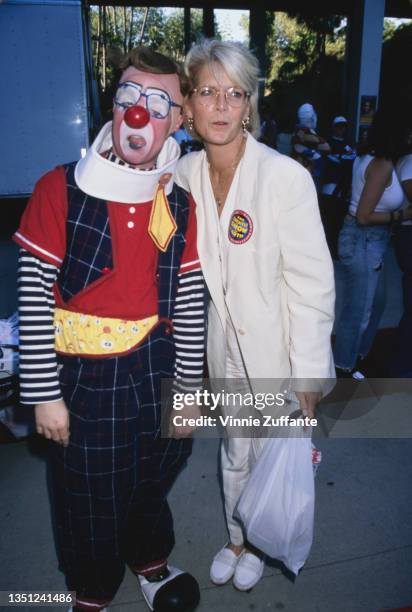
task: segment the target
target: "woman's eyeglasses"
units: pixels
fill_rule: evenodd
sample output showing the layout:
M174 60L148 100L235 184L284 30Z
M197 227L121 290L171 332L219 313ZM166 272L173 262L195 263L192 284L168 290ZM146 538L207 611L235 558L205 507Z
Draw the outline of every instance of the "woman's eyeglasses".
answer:
M195 95L201 105L208 107L216 103L217 98L222 92L228 105L235 108L242 106L245 101L250 98L250 93L238 87L232 87L225 89L220 89L210 86L202 86L204 87L194 88L191 93Z

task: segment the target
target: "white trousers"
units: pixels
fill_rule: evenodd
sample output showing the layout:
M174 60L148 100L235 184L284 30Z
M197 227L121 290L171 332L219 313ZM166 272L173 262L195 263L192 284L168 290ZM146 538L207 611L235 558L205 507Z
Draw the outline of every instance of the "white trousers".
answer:
M245 541L241 524L233 515L236 504L250 475L251 463L251 456L258 456L263 448L266 439L260 438L241 438L227 437L222 440L220 452L226 520L228 529L230 542L236 545L241 545ZM250 393L251 389L244 369L240 352L234 332L228 332L228 340L226 366L226 375L228 391L234 393ZM225 406L221 408L223 414L236 416L235 407Z
M261 438L226 438L222 440L221 449L221 461L226 519L230 542L236 545L240 545L244 543L244 536L241 524L233 515L238 500L248 480L250 473L250 458L251 452L258 456L262 450L267 439Z
M268 438L264 437L247 437L248 430L244 428L238 430L240 435L244 434L244 437L231 437L230 433L237 433L232 429L222 441L220 451L225 510L226 520L231 544L240 545L244 543L244 536L241 523L234 516L234 510L241 494L248 480L252 467L261 453ZM228 322L227 329L226 382L227 391L234 394L248 394L252 392L245 370L234 330ZM279 410L279 414L289 414L300 409L296 399ZM245 416L239 414L240 410L239 406L226 406L221 406L221 410L224 415ZM300 433L295 430L292 435L303 435L303 429Z

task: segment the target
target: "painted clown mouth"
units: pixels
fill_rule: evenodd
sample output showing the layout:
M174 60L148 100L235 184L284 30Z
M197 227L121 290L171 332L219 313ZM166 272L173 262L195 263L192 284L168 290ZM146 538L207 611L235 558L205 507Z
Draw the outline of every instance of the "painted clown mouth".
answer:
M142 136L138 135L129 135L127 139L130 148L134 150L139 150L143 148L147 143L146 139Z

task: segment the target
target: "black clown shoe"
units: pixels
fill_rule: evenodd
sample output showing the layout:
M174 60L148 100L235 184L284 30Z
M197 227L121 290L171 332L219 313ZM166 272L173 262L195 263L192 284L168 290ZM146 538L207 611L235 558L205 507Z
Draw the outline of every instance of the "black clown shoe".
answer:
M138 575L141 588L146 603L153 612L190 612L194 611L200 600L200 596L199 585L193 576L174 567L168 566L167 576L164 571L160 576L154 576L146 577Z

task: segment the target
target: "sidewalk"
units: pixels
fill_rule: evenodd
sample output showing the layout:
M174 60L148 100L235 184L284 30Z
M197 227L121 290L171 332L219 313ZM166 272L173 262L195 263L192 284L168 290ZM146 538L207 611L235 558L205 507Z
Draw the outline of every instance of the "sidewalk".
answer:
M208 576L211 559L227 539L223 518L222 503L217 476L217 440L197 439L195 444L193 456L172 491L170 501L175 519L177 544L170 562L193 572L201 585L201 603L197 612L254 612L275 611L306 612L374 612L412 605L412 520L412 440L358 439L323 439L316 442L324 457L316 478L316 493L315 538L309 560L296 580L292 582L275 563L267 566L263 580L249 593L238 593L231 584L221 587L212 586ZM44 459L31 453L26 441L14 444L0 445L0 469L1 565L0 590L65 590L63 576L58 571L51 527ZM122 612L147 612L135 579L129 572L109 610ZM384 325L396 326L400 311L399 275L391 271L388 283L390 304L384 315ZM49 607L49 611L65 609Z
M202 599L198 612L241 612L275 610L298 612L371 612L405 606L412 603L412 523L410 519L412 503L412 446L409 440L321 440L318 444L323 454L323 461L316 477L317 504L314 542L309 560L294 584L274 565L267 567L264 579L251 593L237 593L231 585L215 588L208 579L209 564L213 556L226 540L220 493L217 480L217 440L198 439L188 467L181 475L170 497L175 519L177 544L171 560L179 566L191 570L200 582ZM0 504L2 565L1 590L65 590L63 576L57 571L47 495L44 460L30 454L26 443L0 446L1 484L2 495ZM135 578L128 573L110 609L126 612L146 612Z

